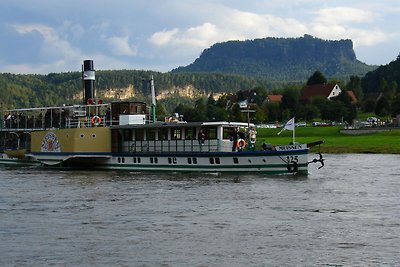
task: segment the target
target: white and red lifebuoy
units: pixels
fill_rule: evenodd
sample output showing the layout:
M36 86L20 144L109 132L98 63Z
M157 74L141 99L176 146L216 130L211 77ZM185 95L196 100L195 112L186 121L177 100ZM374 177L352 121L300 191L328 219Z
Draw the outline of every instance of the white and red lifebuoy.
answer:
M102 120L99 116L94 116L91 120L92 125L97 126L101 124Z

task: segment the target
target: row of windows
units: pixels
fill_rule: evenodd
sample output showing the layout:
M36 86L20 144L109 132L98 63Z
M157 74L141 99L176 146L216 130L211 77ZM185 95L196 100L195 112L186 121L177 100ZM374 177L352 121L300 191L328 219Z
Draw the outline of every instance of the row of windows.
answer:
M210 157L209 160L210 164L220 164L220 158L218 157ZM197 164L197 158L193 157L189 157L188 159L187 157L187 163L190 164ZM168 164L177 164L177 158L175 157L169 157L168 160ZM150 157L150 163L153 164L158 164L158 158L156 157ZM132 160L133 163L141 163L141 158L139 157L133 157ZM125 157L118 157L117 159L118 163L125 163ZM239 159L237 158L233 158L233 163L235 164L239 164Z
M144 129L129 129L123 130L123 139L126 141L130 141L134 140L138 141L149 140L183 140L181 139L190 140L194 140L199 139L198 135L200 130L195 127L178 127L176 128L164 128L160 129L156 128ZM205 127L201 129L205 139L217 139L217 127ZM234 132L234 128L230 127L223 127L223 139L230 139Z

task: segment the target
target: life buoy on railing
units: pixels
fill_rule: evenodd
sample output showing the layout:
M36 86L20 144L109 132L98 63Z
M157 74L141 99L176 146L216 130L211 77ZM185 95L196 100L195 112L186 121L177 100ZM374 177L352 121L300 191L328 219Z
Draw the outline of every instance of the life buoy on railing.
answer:
M255 129L251 129L249 133L249 138L250 136L249 140L250 138L250 143L254 144L255 142L256 144L256 137L257 131L256 133Z
M92 125L96 126L100 125L102 121L100 117L98 116L94 116L91 120Z
M238 149L244 149L246 146L246 141L243 139L238 139L236 145Z

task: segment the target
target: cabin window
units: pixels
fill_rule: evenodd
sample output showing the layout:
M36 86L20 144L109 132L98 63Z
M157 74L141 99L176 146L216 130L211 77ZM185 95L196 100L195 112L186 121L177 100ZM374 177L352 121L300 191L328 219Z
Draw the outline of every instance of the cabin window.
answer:
M167 128L163 128L160 133L161 135L159 138L159 139L164 140L168 140L168 130Z
M215 162L216 164L220 164L220 158L215 158Z
M173 128L172 131L172 139L175 140L181 140L181 129L177 128Z
M138 141L143 141L144 139L144 129L135 129L135 140Z
M154 162L154 158L152 157L150 157L150 163L153 164Z
M214 164L214 158L209 158L209 160L210 164Z
M240 163L239 162L238 158L233 158L233 162L236 164Z
M129 114L129 104L127 103L120 103L120 108L119 112L120 111L119 113L122 114Z
M217 129L216 127L212 127L210 128L206 128L206 138L209 139L217 139Z
M123 131L124 141L131 141L132 139L132 130L125 130Z
M154 163L157 164L158 164L158 158L156 156L154 159Z
M154 129L149 129L147 132L147 140L156 140L156 131L158 130Z
M188 162L188 164L197 164L197 158L193 158L195 157L191 158L187 158Z
M231 127L224 127L223 130L223 139L232 139L234 135L235 129Z
M171 158L170 156L168 159L168 163L171 164L177 164L177 158L175 157Z
M145 112L145 105L142 103L130 103L130 114L144 114Z
M194 140L195 138L195 128L186 128L185 131L185 140Z

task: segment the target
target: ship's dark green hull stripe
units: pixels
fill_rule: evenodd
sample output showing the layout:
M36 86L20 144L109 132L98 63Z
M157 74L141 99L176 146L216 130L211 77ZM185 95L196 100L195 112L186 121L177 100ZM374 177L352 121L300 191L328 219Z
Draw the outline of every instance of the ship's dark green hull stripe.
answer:
M238 152L234 153L230 152L219 152L187 153L169 153L165 152L157 153L112 153L87 153L89 152L82 153L76 152L72 153L64 152L37 152L31 154L38 156L42 155L49 156L95 156L112 157L110 156L119 157L175 157L206 157L236 157L267 156L267 157L271 156L294 155L292 154L300 155L307 154L309 150L299 150L295 151L258 151Z
M136 169L140 170L147 169L145 170L166 169L188 169L186 170L195 169L201 169L205 170L210 169L240 169L244 168L255 169L262 169L283 168L287 168L288 164L260 165L216 165L218 164L210 165L198 165L194 164L190 165L176 165L170 164L172 165L144 164L126 164L120 163L122 164L100 164L96 166L101 168L105 167L116 168L128 168L133 170ZM297 166L298 168L307 167L307 164L298 164ZM291 163L290 166L294 166Z
M303 150L285 151L254 151L232 152L190 152L186 153L176 152L145 153L113 153L112 156L117 157L128 157L132 156L141 157L240 157L263 156L269 156L296 155L302 155L308 153L308 149Z
M254 173L254 172L266 174L281 174L292 173L303 174L308 175L307 164L299 164L297 171L290 171L287 169L287 165L281 165L269 166L255 167L259 165L255 165L254 167L244 166L217 166L219 167L211 166L196 166L182 167L164 166L166 165L156 167L152 165L148 166L140 166L136 165L133 167L120 164L112 164L108 165L102 165L95 167L101 169L108 169L132 171L136 171L140 172L142 171L146 172L146 171L159 173L164 172L178 172L186 173L190 172L195 173L213 172L230 173Z

